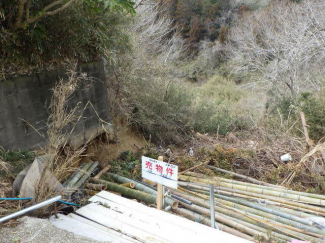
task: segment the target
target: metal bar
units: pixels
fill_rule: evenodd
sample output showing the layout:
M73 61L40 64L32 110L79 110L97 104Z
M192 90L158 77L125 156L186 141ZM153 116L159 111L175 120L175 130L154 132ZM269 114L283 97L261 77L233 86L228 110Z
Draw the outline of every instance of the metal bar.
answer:
M171 193L171 198L172 198L185 203L191 205L193 204L191 201L184 199L176 195L172 194Z
M43 207L53 203L61 199L61 195L57 196L42 202L29 207L19 211L11 214L4 217L0 218L0 223L2 223L6 221L17 217L32 211Z
M214 185L210 184L210 211L211 227L213 228L217 228L215 221L215 213L214 196Z

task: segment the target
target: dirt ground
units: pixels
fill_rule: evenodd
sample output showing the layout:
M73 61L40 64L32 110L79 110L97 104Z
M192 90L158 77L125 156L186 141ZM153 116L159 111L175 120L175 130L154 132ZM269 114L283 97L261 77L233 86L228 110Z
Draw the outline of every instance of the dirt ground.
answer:
M57 228L47 219L41 219L29 217L25 216L19 220L21 222L18 226L14 227L4 227L0 228L0 243L96 243L100 242L88 238L75 235L67 231Z

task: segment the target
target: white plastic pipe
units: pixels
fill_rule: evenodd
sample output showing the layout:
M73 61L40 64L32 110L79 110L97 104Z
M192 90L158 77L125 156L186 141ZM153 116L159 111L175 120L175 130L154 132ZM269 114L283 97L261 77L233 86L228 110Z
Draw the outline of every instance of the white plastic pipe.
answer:
M9 220L25 214L32 211L43 207L53 203L61 199L61 195L57 196L42 202L29 207L19 211L11 214L4 217L0 218L0 223L2 223Z

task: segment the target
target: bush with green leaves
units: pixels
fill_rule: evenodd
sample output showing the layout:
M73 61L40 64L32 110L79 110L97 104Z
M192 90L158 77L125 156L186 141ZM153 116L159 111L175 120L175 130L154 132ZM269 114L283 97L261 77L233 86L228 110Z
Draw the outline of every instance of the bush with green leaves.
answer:
M50 69L56 67L61 66L65 59L72 59L82 62L87 62L97 60L104 54L110 61L116 54L116 52L128 50L130 47L128 34L124 30L123 26L127 23L129 18L124 12L129 12L134 13L133 2L129 0L108 0L102 1L98 0L66 1L55 0L37 1L20 1L6 0L0 2L0 55L1 71L3 75L17 73L30 72L36 69ZM72 3L68 6L63 8L67 3ZM56 12L62 7L60 11Z
M275 104L271 105L267 111L265 120L264 120L268 127L271 127L277 130L281 130L282 127L284 132L285 131L292 127L292 131L300 136L302 132L301 122L296 122L300 120L300 111L304 112L307 124L310 137L316 142L320 140L325 137L325 90L315 93L305 92L301 93L299 97L295 99L292 97L283 97L276 102Z
M209 133L213 135L218 133L224 135L229 132L239 130L248 129L251 125L248 118L251 112L244 108L241 102L246 96L245 92L240 90L233 82L222 77L215 76L206 83L201 85L184 83L178 80L166 79L157 77L152 80L144 79L135 79L131 82L137 86L129 86L134 105L132 120L136 123L147 136L151 136L154 141L164 144L174 143L179 144L186 142L191 136L191 132Z

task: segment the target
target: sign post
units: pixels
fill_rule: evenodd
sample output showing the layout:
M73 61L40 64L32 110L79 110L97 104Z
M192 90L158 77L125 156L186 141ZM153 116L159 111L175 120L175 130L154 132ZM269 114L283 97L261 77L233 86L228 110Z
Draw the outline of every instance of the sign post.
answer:
M163 186L171 187L172 188L177 189L178 175L178 166L171 164L163 162L163 158L161 155L157 160L142 156L142 177L155 182L158 183L157 186L157 209L161 210L163 207Z
M157 185L157 209L160 210L162 209L163 205L163 185L159 183ZM163 162L163 156L159 156L158 159L158 160Z

